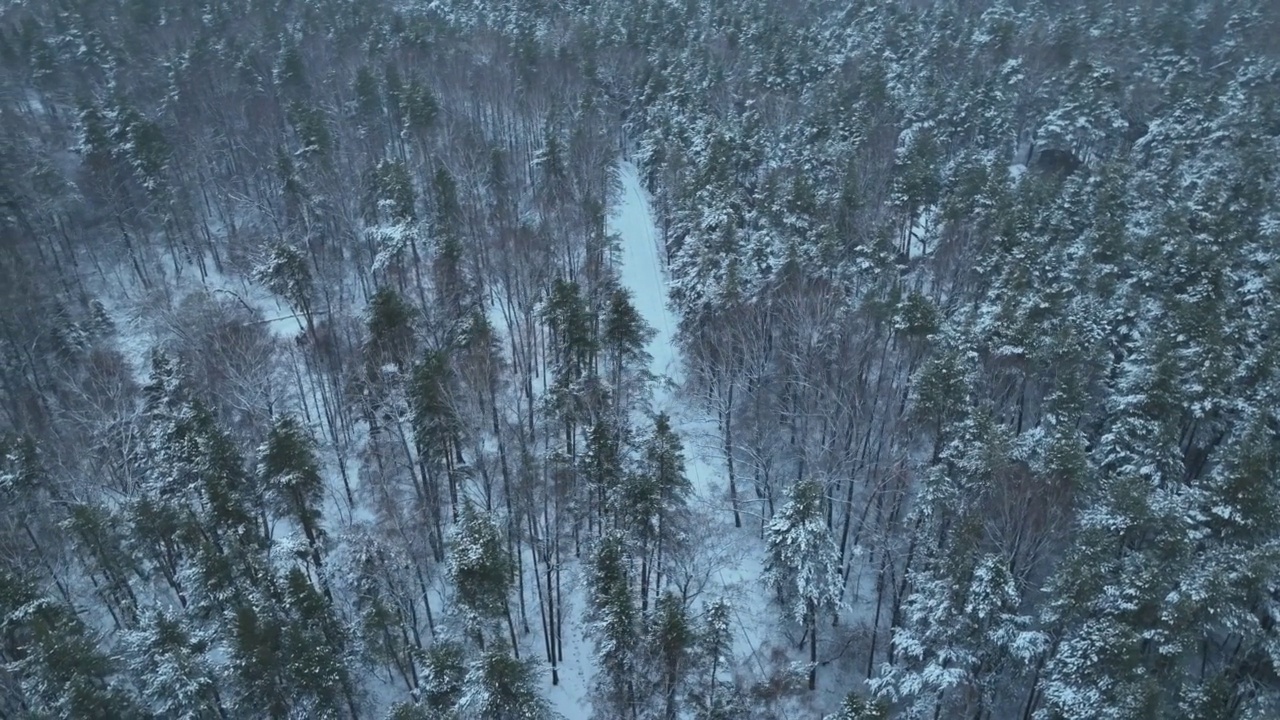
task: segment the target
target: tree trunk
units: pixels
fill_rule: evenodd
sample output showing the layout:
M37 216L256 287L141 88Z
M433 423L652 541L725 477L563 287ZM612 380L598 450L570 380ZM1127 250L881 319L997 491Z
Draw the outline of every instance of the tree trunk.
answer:
M808 688L811 692L816 689L817 647L817 615L815 603L812 601L808 601L807 618L809 626L810 642L810 668L808 680Z
M731 504L734 516L734 522L735 528L741 528L742 524L737 492L734 465L732 435L732 418L734 395L734 384L731 379L728 384L727 399L727 407L723 414L724 448L726 461Z

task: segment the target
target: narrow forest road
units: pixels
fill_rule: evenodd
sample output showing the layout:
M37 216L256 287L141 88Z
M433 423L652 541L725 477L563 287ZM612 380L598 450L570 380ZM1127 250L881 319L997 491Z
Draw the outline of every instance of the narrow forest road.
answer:
M665 378L678 382L679 361L674 336L677 325L675 316L667 307L665 278L659 255L659 242L648 197L641 184L637 169L630 162L622 162L619 169L621 189L607 219L607 232L620 238L621 264L619 271L623 285L631 291L636 309L656 333L646 347L652 358L650 371L661 379L653 397L657 409L672 408L673 384ZM569 591L568 608L578 619L565 627L567 651L561 665L559 686L548 688L547 695L555 710L567 720L586 720L591 716L590 689L595 671L591 643L584 636L585 597L581 583L571 582ZM571 562L570 576L577 576L581 568Z
M714 441L715 433L714 422L705 417L682 396L684 376L676 335L679 319L667 303L667 280L662 258L661 237L655 225L648 195L642 185L637 167L625 161L620 167L621 194L609 217L609 231L620 238L621 260L620 277L623 285L631 291L636 309L655 333L645 348L651 357L650 370L657 380L654 390L652 410L666 412L685 445L686 470L694 489L694 503L720 520L731 517L721 474L714 469L723 462Z
M660 257L660 240L647 194L642 185L637 167L625 161L619 168L621 192L608 220L608 231L620 237L621 259L620 275L623 284L631 291L637 311L656 332L646 348L652 359L650 369L656 376L676 380L680 369L675 337L678 320L667 304L666 280ZM660 408L671 394L668 388L660 387L655 400Z
M704 423L696 420L694 411L680 394L684 383L683 370L676 337L679 320L667 302L667 279L661 256L661 237L656 227L648 195L641 182L638 169L629 162L623 162L619 170L621 191L609 217L609 232L620 237L621 265L619 272L622 284L631 291L635 308L655 333L645 348L651 358L649 370L655 377L652 412L667 412L685 444L686 469L698 499L705 500L716 491L707 484L714 476L707 462L704 441L708 436Z
M651 357L649 369L656 379L650 411L667 413L684 444L687 474L694 489L690 505L697 518L692 542L699 547L698 560L690 570L702 578L695 586L701 601L723 596L732 602L736 634L734 652L749 674L766 674L759 653L764 632L770 620L765 595L759 588L762 555L758 537L749 528L734 529L722 471L717 470L723 462L715 441L715 425L681 395L684 382L681 360L676 340L678 317L669 307L660 236L655 224L650 202L635 166L625 161L619 167L620 190L608 218L608 232L619 237L621 283L631 292L634 306L655 333L645 348ZM591 645L580 622L567 625L565 662L560 665L560 686L547 689L554 709L568 720L586 720L590 715L590 689L595 671ZM585 606L581 583L573 582L567 608L581 620ZM689 609L697 616L701 609L697 604ZM574 564L569 574L576 576L580 569Z
M637 167L624 161L619 168L621 191L609 217L609 231L620 237L622 283L631 291L636 309L655 332L646 348L651 357L650 370L656 378L652 410L666 412L685 447L686 472L694 490L691 505L697 519L691 540L699 549L699 560L688 570L703 577L701 601L720 596L729 599L734 610L735 652L749 674L766 674L759 653L765 630L773 621L759 583L763 567L762 543L748 527L734 528L721 450L718 446L715 420L689 402L684 392L684 372L676 337L679 320L668 304L667 278L662 257L661 237ZM689 609L696 615L701 609L695 605Z

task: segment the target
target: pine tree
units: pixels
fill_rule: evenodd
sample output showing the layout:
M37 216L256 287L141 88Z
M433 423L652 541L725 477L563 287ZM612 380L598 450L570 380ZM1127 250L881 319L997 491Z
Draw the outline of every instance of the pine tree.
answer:
M99 650L100 638L68 607L40 594L30 579L0 566L0 657L4 674L13 679L12 692L18 693L18 701L27 714L37 717L107 720L124 717L141 717L141 710L125 688L115 658Z
M358 707L348 654L349 643L347 631L330 601L325 598L301 569L295 568L285 577L283 591L284 602L290 613L285 629L283 658L288 662L289 686L295 695L305 698L302 707L310 707L312 716L359 717Z
M692 489L685 472L682 442L671 426L669 416L660 412L655 419L652 434L644 441L642 457L638 471L629 476L617 500L620 504L619 512L627 521L627 527L633 535L641 559L640 582L641 612L648 612L650 595L660 593L666 559L678 550L685 529L687 502Z
M210 656L213 644L211 634L202 630L193 631L188 625L188 619L177 613L160 609L153 609L144 613L137 628L126 633L121 644L140 689L142 698L158 716L178 720L193 720L225 716L226 712L219 688L219 669Z
M95 590L107 609L117 627L132 625L137 620L138 598L132 584L141 569L127 547L126 536L118 529L124 524L121 518L106 505L78 503L71 507L69 515L61 524L74 538L72 545L80 554L82 562L95 584Z
M344 718L358 716L358 706L348 663L346 632L329 603L315 588L300 568L292 568L285 577L265 580L261 591L244 594L230 616L230 664L238 689L235 705L239 713L272 718L291 718L291 712L300 711L311 717Z
M386 720L452 720L452 715L447 712L437 712L417 703L405 701L393 703L386 716Z
M733 671L733 631L731 625L732 608L726 600L719 598L706 604L701 625L697 627L694 642L694 659L696 666L695 678L689 685L689 702L692 716L698 720L728 720L749 716L750 711L744 694L729 680L724 679L723 675Z
M439 111L439 104L431 89L419 80L413 78L402 92L399 99L400 107L404 115L404 121L406 129L415 133L423 133L431 129L435 122Z
M52 570L57 544L57 519L50 511L57 494L57 488L50 479L41 461L38 443L29 435L15 436L0 434L0 502L7 511L4 516L6 526L4 534L0 536L0 548L6 557L13 559L13 572L37 572L37 566L49 573L62 598L70 602L68 584Z
M383 110L381 92L378 81L370 67L362 64L358 69L353 86L356 102L356 107L361 116L372 124L371 120Z
M427 352L422 359L413 369L407 391L416 458L438 541L442 541L441 521L445 500L441 486L441 472L445 473L448 484L448 501L456 514L459 508L459 490L455 467L462 457L458 444L463 425L454 404L455 380L449 356L443 351Z
M416 210L416 193L407 166L403 163L385 159L378 162L366 175L364 205L365 232L370 241L375 275L385 271L394 279L397 287L403 292L411 275L414 281L419 301L425 307L426 297L422 271L424 237Z
M269 506L277 515L287 517L297 522L306 538L310 551L311 561L318 572L322 572L322 547L324 532L320 525L321 517L320 504L322 500L324 487L315 453L315 442L294 416L282 414L272 428L265 443L259 450L259 469Z
M189 583L189 561L196 554L193 546L197 520L179 505L144 496L127 504L123 526L129 553L151 577L163 579L172 593L171 599L185 609L190 602L192 589Z
M448 572L456 590L456 601L462 608L464 626L474 637L482 651L486 646L486 637L491 643L495 633L491 628L504 617L511 624L509 601L512 578L512 569L505 539L492 517L465 503L451 539Z
M417 219L415 189L408 169L404 163L387 160L383 160L378 163L373 172L372 192L375 206L384 211L388 221L399 224L412 222Z
M695 631L689 620L682 599L670 592L665 592L656 602L647 637L650 660L657 678L656 687L656 699L662 711L659 717L669 720L675 720L680 716L681 700L685 692L685 680L695 637Z
M1190 552L1194 494L1177 491L1183 474L1179 440L1183 418L1175 355L1167 337L1156 336L1128 365L1114 403L1111 426L1101 439L1098 451L1101 466L1096 484L1090 489L1073 545L1050 585L1051 599L1045 610L1046 621L1063 627L1055 651L1046 665L1043 687L1047 705L1064 717L1157 717L1165 700L1160 692L1161 677L1175 677L1170 663L1183 639L1173 632L1163 611L1182 561ZM1150 655L1146 649L1153 643L1168 650L1168 655Z
M535 666L532 660L520 660L513 657L501 643L496 643L469 666L458 705L458 720L554 720L556 716L540 692L535 679Z
M890 717L888 708L878 700L866 698L851 691L842 703L838 712L825 717L825 720L886 720Z
M441 312L441 325L449 330L447 341L452 344L458 342L461 326L481 302L464 265L465 258L462 240L462 208L458 198L457 183L448 169L442 166L435 173L432 185L432 209L430 225L435 247L433 273L436 289L436 300Z
M894 630L891 661L871 683L878 695L899 704L907 717L1011 713L1023 697L1006 695L994 680L1018 678L1048 649L1046 633L1034 628L1032 618L1021 612L1023 593L1012 573L1018 548L1010 545L999 518L1018 512L1032 513L1030 506L997 510L997 505L1016 492L1018 482L1031 482L1009 459L1010 438L1003 428L995 424L990 410L982 408L949 430L952 437L923 485L916 513L922 535L935 539L921 551L924 557L909 570L909 592L902 604L899 626ZM1026 525L1016 526L1023 532L1034 532Z
M353 647L358 648L366 662L380 664L394 670L403 680L408 691L413 691L419 686L417 660L422 641L417 624L417 599L412 580L403 571L412 561L401 548L397 548L370 532L359 530L347 534L337 552L330 573L342 597L350 601L353 613L349 621Z
M253 275L256 280L266 286L269 291L282 298L299 314L305 319L308 333L314 338L315 333L312 309L313 305L313 291L311 270L302 252L296 248L286 244L281 243L272 246L263 262L254 269Z
M624 387L624 383L630 374L643 374L643 369L647 367L649 359L644 346L656 332L647 325L634 306L629 292L624 288L618 287L610 294L607 308L604 314L600 341L601 349L608 367L610 388L614 399L615 412L620 413L629 406L629 398L635 396Z
M818 615L823 612L837 612L840 606L840 586L838 552L825 518L825 489L817 480L805 479L794 484L788 493L788 499L768 525L766 532L767 551L764 580L791 619L801 624L809 639L810 655L809 690L816 687L817 638Z
M912 572L912 591L903 604L902 625L894 633L895 662L870 683L879 697L893 700L903 708L904 717L925 718L939 714L979 714L1001 707L1003 688L992 687L995 678L1015 678L1047 649L1048 640L1042 632L1028 629L1032 620L1019 612L1021 597L1009 573L1006 560L996 555L985 555L975 567L953 567L964 563L939 562L945 570L928 565Z
M416 334L413 322L415 312L400 294L389 288L379 288L370 301L366 322L368 337L365 350L368 372L372 375L378 375L384 365L391 364L402 372L407 369L416 343Z
M587 431L580 472L589 494L588 504L591 512L599 515L600 528L604 529L606 516L613 516L613 529L618 529L618 514L626 508L620 495L624 486L626 472L624 465L627 427L601 416Z
M457 434L460 430L461 423L453 403L453 370L450 364L450 357L443 351L427 352L420 362L414 367L408 391L415 442L419 453L433 463L447 461Z
M461 645L447 640L442 640L435 643L424 652L420 677L419 693L423 705L431 711L442 715L453 710L462 698L468 669L465 660L464 650Z
M188 539L190 543L209 542L220 554L240 550L255 552L263 543L262 529L256 519L256 496L234 443L203 403L191 398L179 366L163 353L153 355L152 379L144 389L149 434L145 454L146 477L142 489L150 501L176 509L180 517L197 521L199 527L186 526L188 530L199 532Z
M617 531L609 531L599 540L590 560L587 581L590 609L588 615L596 645L596 654L599 661L602 704L595 707L600 717L621 718L635 718L637 711L636 701L637 661L635 652L639 635L639 620L628 579L625 537Z
M584 414L586 399L582 382L592 371L596 345L592 332L591 312L577 282L560 279L555 282L543 308L542 315L551 333L553 343L551 354L554 382L550 402L555 412L564 422L566 438L573 437L578 419Z
M288 114L299 144L297 155L305 161L326 167L330 160L334 147L334 141L328 119L323 110L303 101L294 101L289 106Z
M281 50L274 73L276 81L283 87L301 92L307 91L308 81L306 67L306 62L296 42L292 41L286 41Z

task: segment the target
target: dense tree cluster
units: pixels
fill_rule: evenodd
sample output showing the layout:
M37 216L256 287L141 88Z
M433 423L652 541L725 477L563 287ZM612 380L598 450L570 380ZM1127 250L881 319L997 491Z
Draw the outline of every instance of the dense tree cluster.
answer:
M503 2L488 0L33 0L0 6L0 717L46 718L550 718L565 662L588 663L591 713L606 719L883 718L1241 720L1280 715L1280 55L1280 6L1266 0L994 0ZM651 328L610 227L622 158L634 162L651 196L682 362L678 411L654 402L670 379L654 375ZM767 617L742 619L705 537L711 525L739 540Z

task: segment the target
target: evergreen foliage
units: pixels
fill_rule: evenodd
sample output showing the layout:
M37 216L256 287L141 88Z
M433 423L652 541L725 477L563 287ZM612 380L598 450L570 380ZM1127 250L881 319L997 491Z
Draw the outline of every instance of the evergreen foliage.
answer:
M69 0L0 3L0 718L543 718L583 683L594 714L614 720L831 718L1249 720L1280 717L1280 375L1280 5L1269 0L813 2L369 0Z

